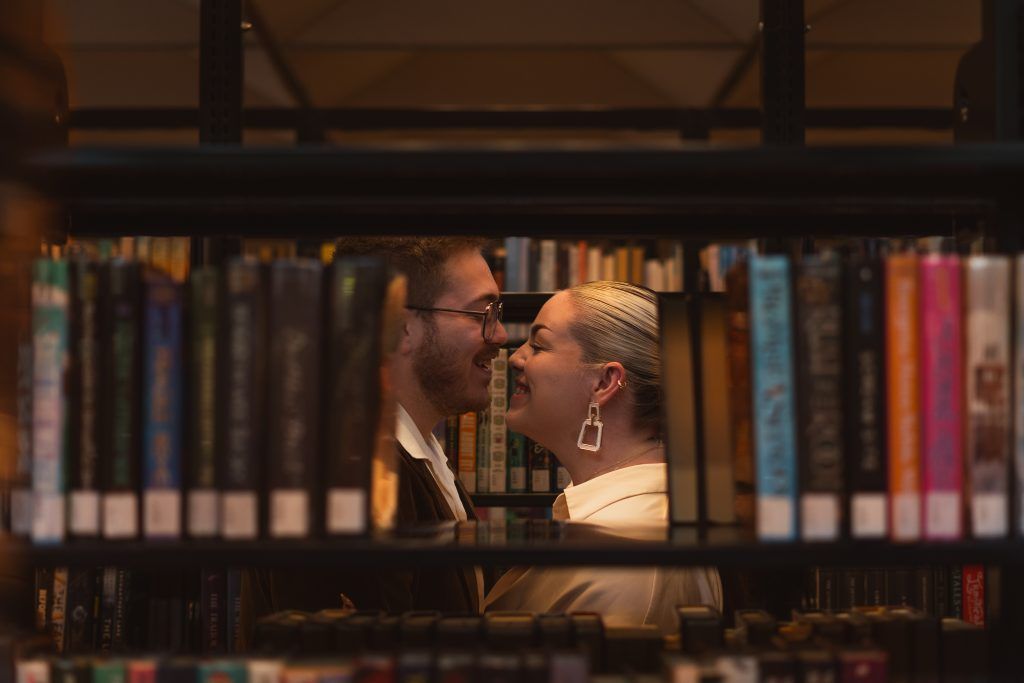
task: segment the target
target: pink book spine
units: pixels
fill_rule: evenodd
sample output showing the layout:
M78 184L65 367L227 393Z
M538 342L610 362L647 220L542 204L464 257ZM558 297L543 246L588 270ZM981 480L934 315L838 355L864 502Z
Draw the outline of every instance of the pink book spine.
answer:
M963 462L961 277L960 262L956 256L930 255L920 261L921 305L921 371L922 451L921 458L923 501L924 538L931 540L957 539L962 537L962 472Z

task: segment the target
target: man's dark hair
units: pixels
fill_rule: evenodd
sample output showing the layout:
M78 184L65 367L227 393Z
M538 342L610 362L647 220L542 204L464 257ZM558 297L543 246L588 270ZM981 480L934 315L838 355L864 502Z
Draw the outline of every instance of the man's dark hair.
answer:
M384 257L391 265L405 274L407 278L408 304L426 307L433 306L442 293L446 284L444 266L447 260L455 254L465 251L480 251L488 243L487 239L479 237L346 237L337 239L335 257L350 255L371 255Z

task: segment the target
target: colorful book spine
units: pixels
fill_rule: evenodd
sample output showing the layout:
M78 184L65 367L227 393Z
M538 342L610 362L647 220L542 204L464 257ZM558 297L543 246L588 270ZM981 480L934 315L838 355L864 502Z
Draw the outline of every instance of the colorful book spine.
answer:
M924 502L923 537L932 540L961 538L962 500L961 494L963 458L962 432L962 366L961 281L959 260L956 256L929 255L922 258L920 266L921 300L921 471Z
M97 264L85 258L76 258L69 262L71 305L71 370L69 380L69 412L72 423L70 431L69 531L71 535L86 537L97 536L100 531L99 457L100 361L99 324L98 314L99 276Z
M886 340L887 434L889 475L891 538L896 541L917 541L921 534L921 515L920 446L921 440L919 338L919 304L920 292L917 257L912 254L892 255L886 259Z
M842 495L844 488L843 464L842 347L841 272L839 260L835 255L806 256L797 266L796 287L796 348L802 361L798 367L798 440L801 486L800 504L801 536L805 541L829 541L839 539L841 525Z
M183 329L183 307L181 287L164 274L149 272L145 275L144 346L143 473L143 533L146 538L177 538L181 537L182 501L182 468L181 441L183 422L183 363L182 359Z
M850 494L849 509L849 523L851 536L856 539L885 538L888 534L888 473L886 465L885 422L885 312L884 289L885 276L882 261L872 258L855 258L847 263L845 277L845 323L844 336L846 416L845 436L848 449L846 456Z
M264 268L252 258L237 258L228 262L225 269L224 325L220 357L225 360L219 366L222 372L218 385L221 413L218 417L218 433L220 441L218 479L221 496L221 535L227 539L253 539L259 536L261 523L260 489L262 484L262 467L266 437L266 319L267 311Z
M187 523L189 536L199 538L215 537L220 533L219 514L219 494L217 488L217 364L219 360L217 349L217 329L219 294L219 271L211 266L193 270L189 283L191 300L190 313L191 326L190 333L189 373L190 380L189 453L187 476Z
M93 674L92 679L93 683L127 683L127 678L124 660L116 659L111 660L99 660L93 664Z
M68 343L68 271L66 262L41 259L34 263L32 288L33 372L32 481L33 501L31 537L35 543L54 543L62 541L65 535L65 504L67 445L67 414L66 377L69 362Z
M104 332L105 358L104 377L106 396L103 407L104 421L104 450L101 454L101 468L103 472L102 523L104 539L134 539L138 534L138 514L139 463L141 459L141 344L139 331L140 323L140 269L137 263L115 259L107 263L104 273Z
M972 535L977 538L1006 536L1008 532L1011 434L1011 392L1010 309L1011 275L1009 258L1000 256L972 256L967 258L964 270L965 310L965 351L967 430L967 447L966 454Z
M985 627L986 617L985 572L985 567L981 565L963 565L962 570L962 607L963 613L962 617L965 622L981 627Z
M330 393L326 398L326 415L330 417L324 437L326 441L326 527L329 534L365 533L375 525L372 510L375 477L374 460L382 409L381 367L382 363L382 337L386 319L384 312L389 286L389 276L386 264L381 259L345 257L336 260L331 269L329 290L326 375Z
M477 485L476 445L477 439L477 413L471 412L459 415L458 446L458 471L460 480L468 493L477 493Z
M500 349L497 356L491 361L492 376L490 386L491 401L489 411L488 438L489 460L489 493L504 493L508 490L507 479L507 456L508 448L505 416L508 406L508 349Z
M272 265L270 323L271 327L269 387L270 407L268 474L269 504L269 533L272 538L305 537L311 535L318 478L322 475L318 470L320 411L321 304L322 272L319 261L309 259L300 261L280 261ZM304 303L300 306L295 305L296 298Z
M529 464L530 488L530 492L535 493L546 493L551 492L551 464L550 451L536 442L529 442L530 448Z
M752 256L749 265L750 311L755 461L757 476L757 536L763 540L796 540L796 449L791 297L789 261L785 256Z
M524 493L528 490L527 481L528 464L527 457L527 441L524 435L509 431L508 436L508 469L509 493Z
M151 659L139 659L133 658L126 663L127 683L156 683L157 667L156 661Z
M53 644L57 653L62 655L66 650L67 638L68 577L69 571L67 567L58 567L53 570L52 598L50 606L50 631Z

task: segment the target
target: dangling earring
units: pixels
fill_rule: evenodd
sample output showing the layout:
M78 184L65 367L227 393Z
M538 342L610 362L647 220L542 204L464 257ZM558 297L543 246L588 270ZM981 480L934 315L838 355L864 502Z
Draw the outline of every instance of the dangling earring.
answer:
M603 423L600 417L600 405L596 402L590 402L588 408L588 416L583 422L579 434L577 445L579 449L595 452L600 450L603 430ZM597 431L594 443L591 444L584 441L585 434L588 427L595 427Z

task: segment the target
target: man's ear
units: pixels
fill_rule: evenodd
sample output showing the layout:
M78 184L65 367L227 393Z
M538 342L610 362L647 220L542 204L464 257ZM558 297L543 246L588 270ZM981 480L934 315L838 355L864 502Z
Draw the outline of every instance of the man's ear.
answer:
M421 335L421 322L415 312L406 310L404 315L398 349L399 355L410 355L418 345L418 340Z
M623 390L626 383L626 372L622 364L615 360L604 365L599 371L593 389L594 400L603 406L618 393Z

